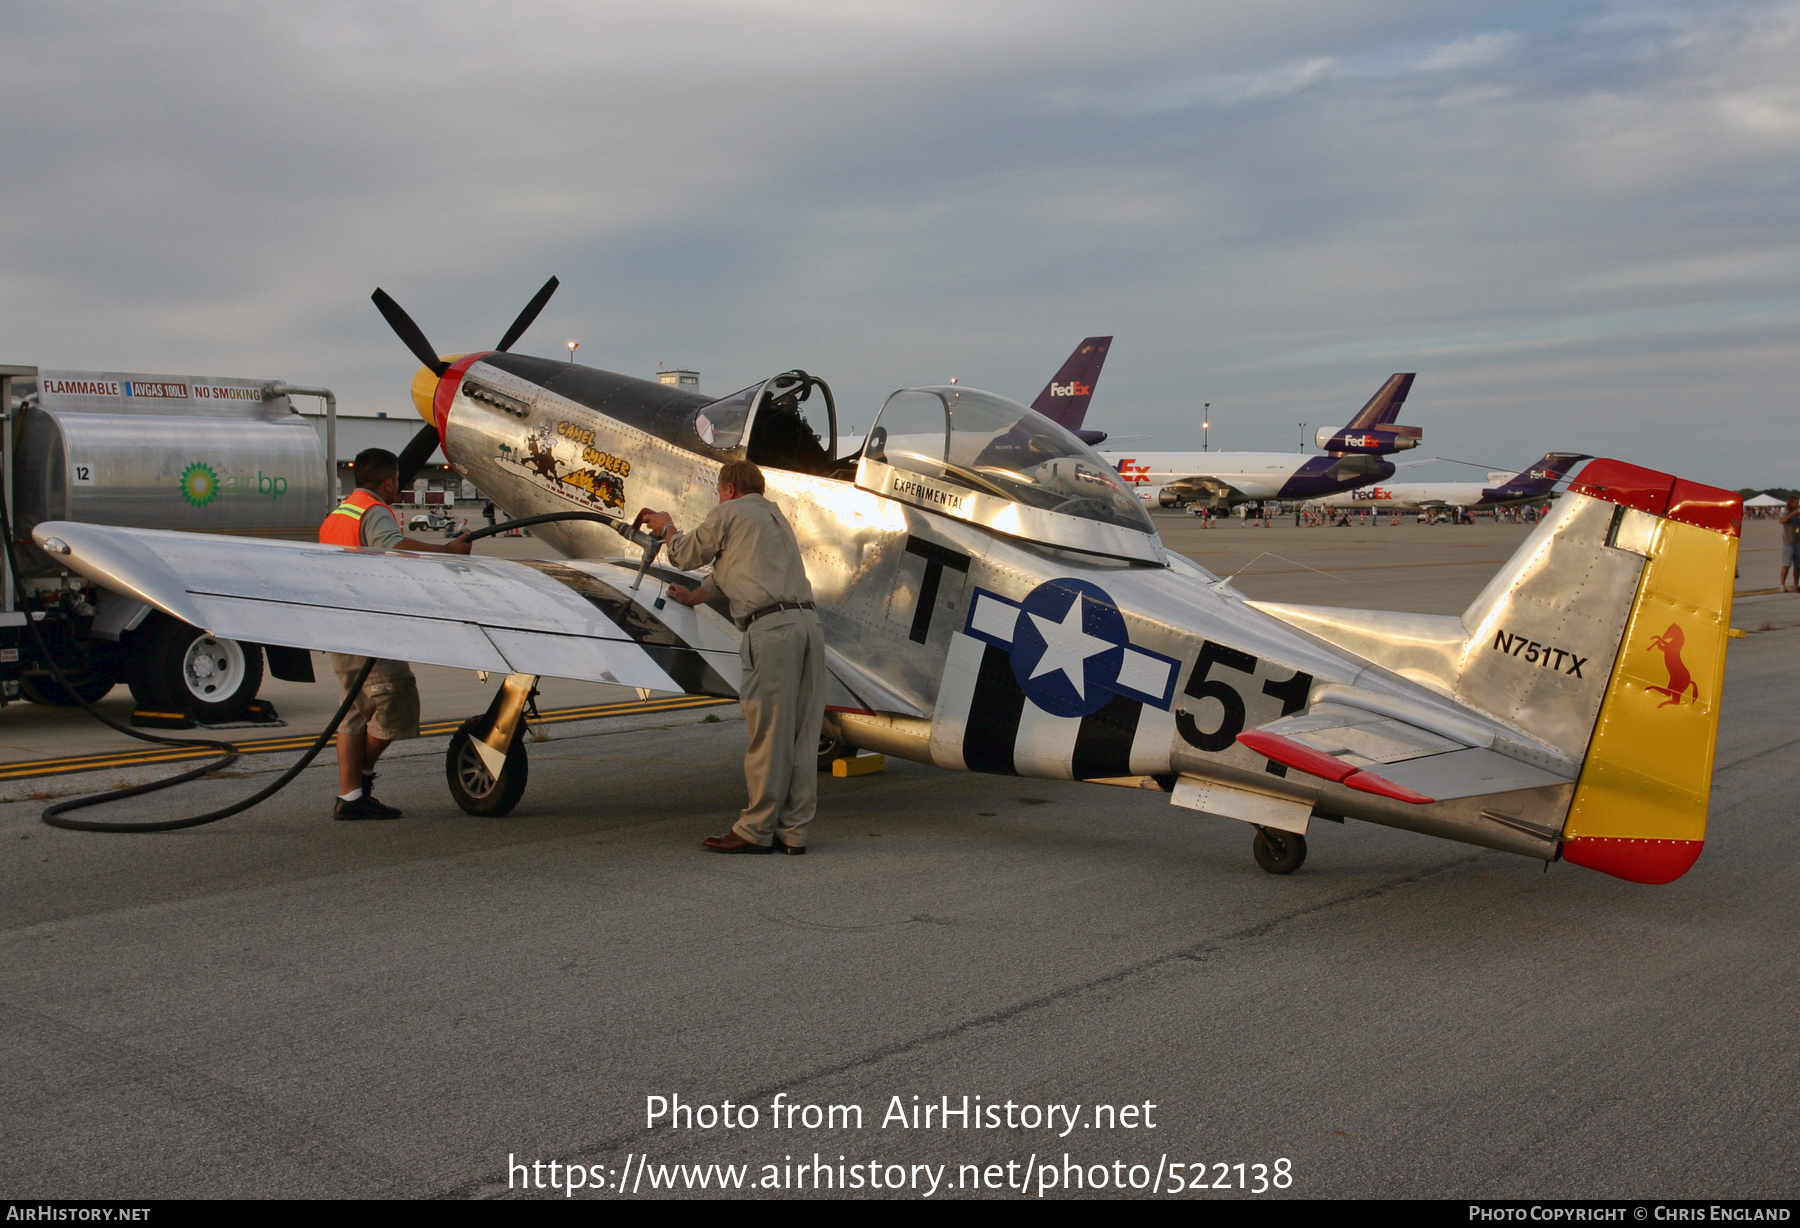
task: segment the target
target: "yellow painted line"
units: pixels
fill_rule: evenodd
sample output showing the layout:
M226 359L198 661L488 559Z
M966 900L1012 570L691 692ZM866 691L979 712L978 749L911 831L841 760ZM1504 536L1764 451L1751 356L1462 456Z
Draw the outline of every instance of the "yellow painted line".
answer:
M0 780L8 780L165 763L206 757L215 753L199 747L158 747L141 750L102 753L0 765ZM677 696L667 698L557 709L542 712L536 724L548 724L717 706L736 702L707 696ZM252 754L289 752L310 747L317 734L285 736L232 743L239 752ZM421 723L420 737L444 736L455 732L465 718Z

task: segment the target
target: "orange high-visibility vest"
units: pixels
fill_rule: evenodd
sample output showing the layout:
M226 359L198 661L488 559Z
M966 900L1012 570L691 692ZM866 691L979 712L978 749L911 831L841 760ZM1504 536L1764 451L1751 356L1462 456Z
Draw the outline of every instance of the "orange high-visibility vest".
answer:
M322 544L333 544L343 546L362 546L361 525L363 516L371 507L382 507L392 513L392 509L369 490L358 488L325 518L319 529L319 539Z

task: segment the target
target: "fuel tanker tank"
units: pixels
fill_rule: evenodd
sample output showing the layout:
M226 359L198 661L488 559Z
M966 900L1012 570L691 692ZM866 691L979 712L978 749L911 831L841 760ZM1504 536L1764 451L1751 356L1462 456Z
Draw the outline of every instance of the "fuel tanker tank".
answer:
M19 413L14 461L15 517L21 537L40 521L59 520L160 529L311 540L328 505L327 462L317 433L284 396L265 399L264 386L251 381L44 371L33 388L23 380L13 382Z
M12 411L11 433L0 434L0 468L19 540L28 544L30 528L46 520L312 541L326 512L335 469L314 427L292 407L287 393L321 396L327 403L327 437L335 443L335 398L328 389L299 388L274 381L0 366L0 403ZM133 722L170 727L276 718L273 707L256 699L265 671L290 682L313 680L309 654L225 640L74 576L34 544L16 548L21 585L0 568L0 707L17 698L55 706L95 701L126 681L138 706Z

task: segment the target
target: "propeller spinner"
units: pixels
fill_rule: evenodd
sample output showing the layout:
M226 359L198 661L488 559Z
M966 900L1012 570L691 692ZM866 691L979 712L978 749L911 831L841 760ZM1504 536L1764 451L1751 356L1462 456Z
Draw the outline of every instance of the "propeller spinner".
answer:
M451 369L452 363L464 355L440 356L430 344L422 330L404 309L380 287L371 296L375 305L395 333L424 368L415 375L412 386L415 404L428 424L416 434L399 456L399 477L402 488L410 485L441 439L433 411L438 381ZM495 350L507 352L530 327L561 283L553 275L525 306L504 333Z

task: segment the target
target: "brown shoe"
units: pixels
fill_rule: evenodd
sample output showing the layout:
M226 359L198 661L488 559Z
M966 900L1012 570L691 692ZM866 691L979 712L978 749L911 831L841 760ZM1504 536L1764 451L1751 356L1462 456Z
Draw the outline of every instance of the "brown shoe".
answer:
M707 837L704 842L704 847L711 851L729 854L770 854L774 852L773 846L763 846L744 840L734 832L729 832L722 836Z

